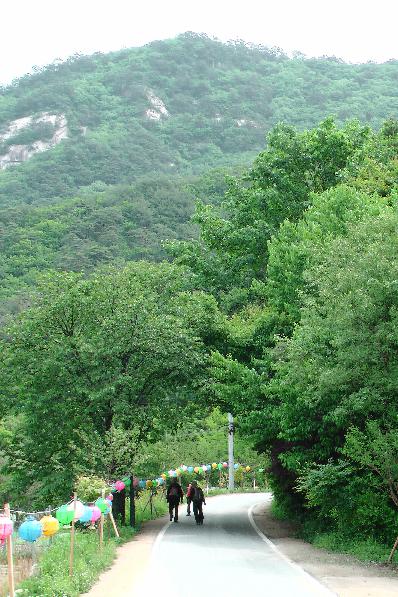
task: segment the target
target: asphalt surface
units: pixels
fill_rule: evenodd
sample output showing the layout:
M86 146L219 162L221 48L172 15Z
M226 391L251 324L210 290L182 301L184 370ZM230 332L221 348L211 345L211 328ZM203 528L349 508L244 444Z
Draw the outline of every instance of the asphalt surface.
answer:
M256 528L251 511L256 504L269 499L269 494L237 494L218 496L210 499L204 509L205 518L203 526L197 526L193 516L186 517L185 504L180 509L180 518L178 523L170 523L160 533L155 543L149 565L141 586L134 591L134 595L142 595L144 590L149 595L159 594L163 597L325 597L334 595L295 564L291 562Z

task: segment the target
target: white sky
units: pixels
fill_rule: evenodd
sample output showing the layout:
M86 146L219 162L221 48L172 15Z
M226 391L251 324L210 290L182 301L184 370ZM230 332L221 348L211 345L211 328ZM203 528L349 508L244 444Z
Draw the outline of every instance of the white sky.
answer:
M225 40L237 38L270 46L278 46L288 52L298 50L309 56L334 55L353 62L382 61L398 57L398 0L161 0L0 0L0 84L31 71L33 65L45 65L57 58L65 58L77 52L86 53L115 50L125 47L142 45L155 39L169 38L186 31L202 32Z

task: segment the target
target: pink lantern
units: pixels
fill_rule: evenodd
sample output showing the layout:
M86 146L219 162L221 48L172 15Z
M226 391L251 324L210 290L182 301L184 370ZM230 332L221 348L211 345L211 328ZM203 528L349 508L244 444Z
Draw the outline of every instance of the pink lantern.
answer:
M0 515L0 545L3 545L6 539L11 535L12 535L13 529L13 523L10 518L4 515Z
M139 486L139 479L136 477L134 477L133 480L133 487L135 488Z
M101 512L100 508L94 505L95 506L91 506L92 510L91 522L93 523L97 521L101 516Z
M227 462L223 462L222 464L223 468L228 468L228 463Z
M112 502L113 500L113 496L114 495L110 494L105 498L109 501Z
M120 492L121 491L125 488L125 484L124 482L119 480L120 481L116 481L115 486L116 491Z

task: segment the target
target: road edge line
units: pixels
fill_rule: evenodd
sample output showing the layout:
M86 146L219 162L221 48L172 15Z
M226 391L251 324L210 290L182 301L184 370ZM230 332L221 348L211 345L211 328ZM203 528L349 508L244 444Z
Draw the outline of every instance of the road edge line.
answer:
M330 597L338 597L337 594L333 592L322 584L322 583L311 575L298 564L292 560L281 551L279 549L259 528L254 520L253 511L255 507L263 502L259 502L252 505L248 510L248 517L251 525L258 535L276 554L304 577L308 581L319 590L323 591L324 595Z

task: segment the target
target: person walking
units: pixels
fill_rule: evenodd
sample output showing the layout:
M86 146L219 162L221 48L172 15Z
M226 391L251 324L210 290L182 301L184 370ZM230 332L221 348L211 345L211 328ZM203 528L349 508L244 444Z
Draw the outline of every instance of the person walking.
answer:
M191 516L191 508L192 498L193 488L191 483L190 482L187 488L186 495L187 508L187 512L186 516Z
M206 505L204 494L202 488L198 486L197 481L192 481L192 499L193 509L195 520L197 525L203 525L204 516L203 513L203 505Z
M172 522L174 514L174 522L177 523L178 521L178 509L179 503L183 501L183 493L181 485L178 482L176 478L172 478L171 483L168 487L166 497L169 507L170 522L171 520Z

